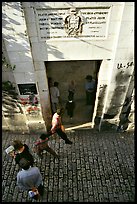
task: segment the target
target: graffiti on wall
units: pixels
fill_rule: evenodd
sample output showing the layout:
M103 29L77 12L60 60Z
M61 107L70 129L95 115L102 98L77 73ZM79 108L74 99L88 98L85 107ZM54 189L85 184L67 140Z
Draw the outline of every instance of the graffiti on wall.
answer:
M124 69L125 68L126 69L134 65L133 62L129 62L125 65L122 63L118 63L117 65L117 69Z
M106 92L107 86L106 84L102 84L101 86L100 84L99 91L98 101L99 100L97 111L97 116L99 113L100 112L101 112L104 105L104 101Z
M130 95L132 96L126 98L124 103L123 105L123 109L122 107L121 113L119 118L120 120L119 125L117 129L117 131L124 131L128 128L128 124L132 122L129 120L129 117L131 109L131 105L134 99L134 96Z

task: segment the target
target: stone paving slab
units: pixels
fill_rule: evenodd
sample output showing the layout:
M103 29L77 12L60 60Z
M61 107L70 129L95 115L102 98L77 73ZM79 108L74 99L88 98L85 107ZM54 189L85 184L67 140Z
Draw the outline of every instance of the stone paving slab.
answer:
M134 152L134 133L99 132L83 129L85 130L76 130L67 132L69 138L73 141L73 145L66 145L63 140L56 135L50 137L50 146L60 155L60 159L56 159L46 151L43 155L43 159L39 159L34 153L36 167L39 167L43 177L45 191L43 198L39 202L135 202L135 191ZM20 191L16 184L16 176L18 171L18 167L13 160L7 156L4 150L9 146L14 139L20 139L29 146L32 151L34 141L40 136L33 134L15 134L3 131L2 138L2 151L3 155L2 160L2 202L32 202L29 198L27 192Z

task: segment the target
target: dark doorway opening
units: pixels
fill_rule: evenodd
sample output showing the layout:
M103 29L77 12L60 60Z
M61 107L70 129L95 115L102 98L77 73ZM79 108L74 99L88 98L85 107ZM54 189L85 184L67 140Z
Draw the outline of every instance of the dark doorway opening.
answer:
M96 89L97 91L98 79L98 75L100 67L102 61L100 60L82 60L76 61L72 60L74 61L55 61L49 62L51 61L45 62L47 77L47 78L52 79L53 84L55 81L59 82L59 86L58 87L60 92L61 104L64 109L64 113L62 119L63 119L63 123L66 127L77 126L82 125L86 123L91 123L94 109L96 94L95 95L94 100L94 104L92 105L86 105L86 100L85 85L86 79L85 79L87 75L92 75L92 76L96 83ZM68 100L68 86L71 80L73 80L75 84L76 88L74 96L74 100L75 104L74 114L72 119L67 115L66 104Z

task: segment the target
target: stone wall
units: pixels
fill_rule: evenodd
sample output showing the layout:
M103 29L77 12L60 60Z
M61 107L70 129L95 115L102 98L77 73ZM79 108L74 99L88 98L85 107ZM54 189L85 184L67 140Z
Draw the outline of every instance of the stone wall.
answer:
M103 120L111 118L116 119L116 123L119 124L119 116L121 112L123 104L125 100L130 86L133 89L130 82L133 74L134 66L134 2L56 2L22 2L22 6L17 2L3 2L3 38L6 48L8 57L11 64L15 64L16 68L13 73L16 84L35 83L38 91L38 97L42 115L41 116L41 122L45 122L46 126L50 124L51 118L51 109L46 69L46 62L50 64L50 62L62 62L66 63L66 67L69 62L72 66L74 61L80 62L81 60L94 61L100 60L102 62L99 69L98 76L98 80L93 117L92 116L93 127L96 118L101 118L100 126ZM65 30L67 25L67 16L69 16L72 7L76 7L77 15L81 20L81 31L77 30L68 34L70 30Z

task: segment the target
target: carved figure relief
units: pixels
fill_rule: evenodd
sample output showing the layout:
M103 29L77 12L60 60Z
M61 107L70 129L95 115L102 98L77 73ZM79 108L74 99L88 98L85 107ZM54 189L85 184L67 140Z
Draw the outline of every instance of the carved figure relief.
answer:
M77 36L82 33L83 23L82 17L79 15L76 9L77 8L71 8L70 11L70 15L68 15L65 19L65 29L66 33L70 36Z

